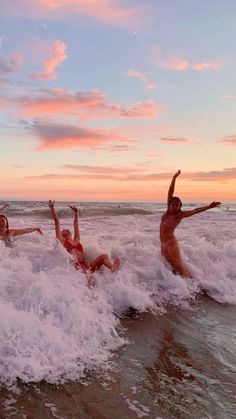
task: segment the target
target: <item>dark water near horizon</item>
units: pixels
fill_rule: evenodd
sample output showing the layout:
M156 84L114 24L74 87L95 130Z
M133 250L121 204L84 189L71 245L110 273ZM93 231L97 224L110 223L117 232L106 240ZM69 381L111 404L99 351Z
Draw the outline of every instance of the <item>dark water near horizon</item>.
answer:
M93 291L87 289L83 275L73 270L69 256L55 241L53 224L45 203L16 202L5 213L9 218L10 226L41 226L44 232L42 237L33 234L16 238L11 248L7 248L0 242L0 373L1 379L0 418L39 419L56 418L103 419L149 418L154 419L181 418L236 418L236 325L236 270L235 265L236 249L235 206L207 212L182 222L176 231L184 259L193 273L194 279L186 281L173 274L160 255L158 228L163 205L151 204L84 203L81 208L80 228L82 242L89 258L104 250L113 257L118 254L122 261L121 267L113 276L105 270L97 275L97 288ZM62 225L72 227L71 215L66 203L57 203ZM211 298L201 295L201 288L206 289Z

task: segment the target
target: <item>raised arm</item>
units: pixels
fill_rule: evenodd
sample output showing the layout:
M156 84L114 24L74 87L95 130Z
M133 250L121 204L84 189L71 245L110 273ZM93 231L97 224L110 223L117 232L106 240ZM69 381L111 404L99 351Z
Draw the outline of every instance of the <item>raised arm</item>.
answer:
M64 240L61 234L61 231L59 219L55 211L54 205L54 201L50 200L48 202L49 209L50 207L51 214L53 218L55 226L55 230L57 239L63 244L64 244Z
M40 228L36 228L32 227L34 228L29 228L15 229L11 229L9 230L11 235L14 237L25 234L31 233L33 232L37 232L41 235L43 234Z
M9 204L5 204L4 206L0 208L0 211L2 211L7 208L9 208Z
M78 224L78 210L76 206L74 205L69 205L69 206L72 210L74 214L74 240L79 240L80 242L79 222Z
M179 170L178 170L173 177L171 183L169 187L167 200L167 204L169 207L169 204L172 198L173 198L175 187L176 178L180 175L181 171Z
M199 207L195 209L187 211L181 211L181 218L186 218L191 216L205 211L209 209L217 207L221 205L221 202L215 201L212 202L212 203L208 205L203 207Z

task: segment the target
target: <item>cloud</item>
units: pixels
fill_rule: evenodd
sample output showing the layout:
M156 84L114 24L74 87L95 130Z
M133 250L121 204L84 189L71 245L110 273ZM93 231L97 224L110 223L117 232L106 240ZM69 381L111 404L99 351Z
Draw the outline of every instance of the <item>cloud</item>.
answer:
M223 181L236 180L236 167L232 167L234 168L225 168L221 170L218 170L206 172L199 172L187 174L185 175L188 177L192 180L197 181Z
M236 146L236 134L231 135L227 136L226 137L218 141L219 142L223 144L223 145L232 146Z
M137 119L156 119L164 109L164 107L152 100L147 100L143 102L139 102L131 103L131 107L125 107L115 104L110 104L105 96L102 92L96 91L80 92L82 91L72 92L68 92L63 89L40 90L36 95L26 96L16 100L17 104L21 107L20 114L21 117L30 116L67 114L74 115L79 115L81 119L85 120L105 117Z
M54 80L57 76L56 72L55 70L58 65L67 58L66 51L65 53L66 47L63 41L57 40L50 45L45 48L46 50L47 57L44 62L43 65L43 71L40 73L34 73L29 75L30 78L35 81L43 81Z
M133 107L129 108L129 109L121 107L117 105L113 105L111 108L112 112L113 112L119 116L122 117L133 119L153 119L158 117L161 110L161 107L157 105L156 101L150 100L145 100L147 101L134 103Z
M69 114L74 114L78 113L81 109L92 108L90 109L99 108L104 108L107 101L103 93L98 91L87 91L68 92L61 88L56 89L52 89L44 90L39 91L36 95L29 97L23 97L18 100L18 102L22 109L21 115L26 116L48 115Z
M111 152L119 152L117 153L124 152L132 152L137 151L137 147L133 147L128 145L120 145L116 144L118 145L112 145L108 147L108 151Z
M157 89L157 86L155 82L149 79L149 77L144 73L136 70L130 69L126 71L126 74L128 77L137 79L143 82L146 89L153 90Z
M178 137L174 138L168 137L164 137L159 139L164 142L179 144L177 143L187 143L191 142L191 140L187 138L183 137Z
M75 147L80 148L93 148L105 143L120 140L124 140L125 138L120 136L101 128L97 129L93 129L87 128L80 126L75 126L67 124L63 124L49 123L37 120L35 120L31 126L26 128L31 130L39 139L39 143L38 150L50 150L71 148Z
M12 52L9 59L5 59L0 57L0 77L6 77L12 74L17 73L22 63L23 57L23 55L19 52Z
M107 174L111 173L112 174L119 174L130 173L143 172L143 168L131 167L118 167L98 166L77 165L75 165L68 164L63 166L64 167L62 168L75 170L82 173L99 174Z
M197 71L212 70L219 70L223 68L223 63L221 62L203 62L199 63L193 64L191 66L192 69Z
M163 70L178 71L194 70L195 71L203 71L210 70L215 71L219 70L223 68L223 63L219 61L205 61L197 63L192 63L187 59L177 56L168 56L164 54L160 47L151 47L150 59L152 64L153 65Z
M129 69L128 71L127 69L126 75L127 73L128 77L137 78L137 79L146 80L146 75L143 73L135 70Z
M80 179L95 180L100 179L107 180L111 179L115 181L135 181L139 182L142 181L146 182L157 181L170 181L173 175L173 172L159 173L148 173L148 169L133 167L120 167L116 168L112 167L82 166L65 165L64 168L75 170L79 172L78 174L64 173L52 173L36 176L25 177L26 179L33 180L43 180L41 179L49 180L72 179ZM204 172L190 172L181 174L181 179L191 181L214 182L225 182L233 180L236 180L236 167L234 168L228 168L219 170Z
M67 165L63 166L68 169L76 170L78 172L77 174L59 173L51 173L42 175L30 176L26 176L25 179L30 180L61 180L63 179L72 180L82 179L87 180L114 180L118 181L123 180L129 180L129 177L135 176L137 172L138 173L142 173L143 169L138 168L116 167L85 166L84 166Z
M38 19L44 18L54 20L64 21L87 17L91 17L103 22L113 25L125 26L142 25L149 13L150 8L146 6L137 6L135 1L119 0L49 0L14 0L14 5L8 0L2 0L2 10L4 10L4 16L11 17L19 17L24 18L28 17ZM133 2L135 6L131 6Z

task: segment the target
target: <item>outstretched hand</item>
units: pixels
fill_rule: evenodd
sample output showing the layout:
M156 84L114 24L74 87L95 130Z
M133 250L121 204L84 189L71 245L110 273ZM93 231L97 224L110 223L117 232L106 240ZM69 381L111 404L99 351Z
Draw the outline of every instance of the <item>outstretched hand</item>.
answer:
M181 173L181 170L179 170L175 173L174 177L178 177Z
M217 207L221 205L221 202L215 201L213 201L209 206L209 208L213 208Z
M8 203L6 204L2 207L0 209L3 210L10 207Z
M41 235L43 235L43 233L41 229L40 228L36 228L36 232L37 232Z
M76 213L78 213L78 208L74 205L68 205L72 210L73 211Z
M49 200L48 203L49 208L53 208L54 206L55 201L51 200Z

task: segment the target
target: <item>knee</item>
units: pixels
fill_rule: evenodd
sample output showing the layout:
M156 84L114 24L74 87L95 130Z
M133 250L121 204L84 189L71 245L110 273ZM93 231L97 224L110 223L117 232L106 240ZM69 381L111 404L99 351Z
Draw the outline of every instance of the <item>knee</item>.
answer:
M100 258L103 260L108 258L108 254L103 254L99 256L101 257Z

